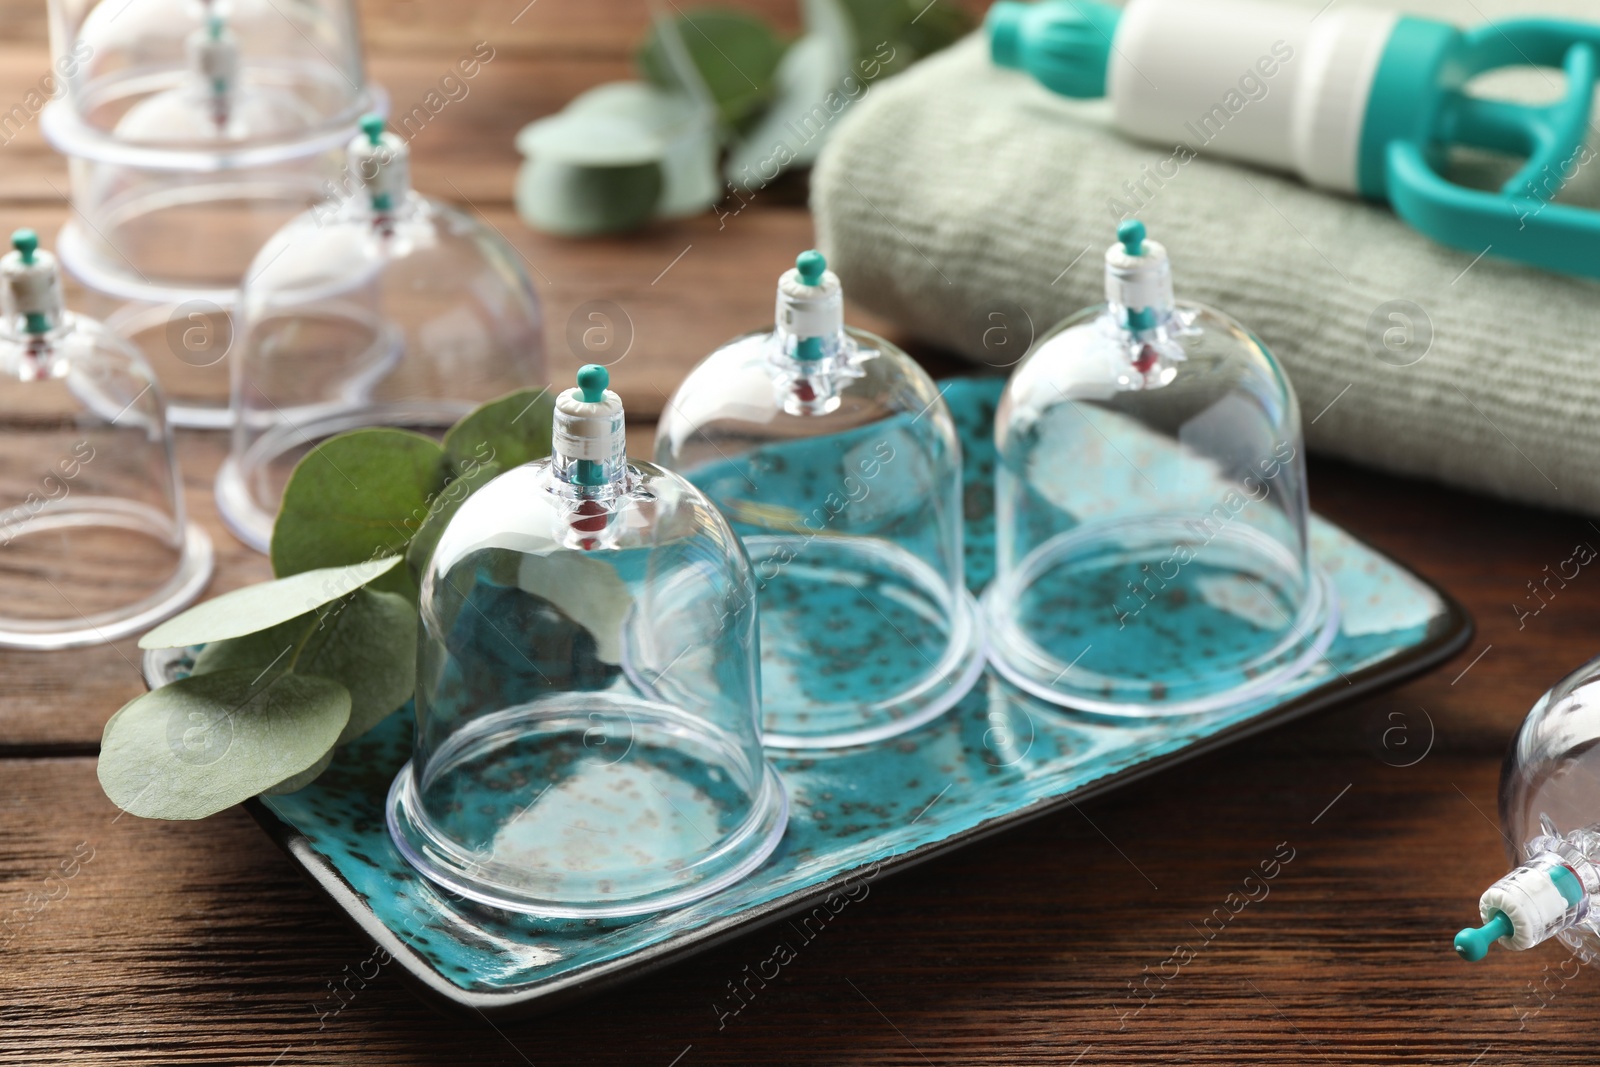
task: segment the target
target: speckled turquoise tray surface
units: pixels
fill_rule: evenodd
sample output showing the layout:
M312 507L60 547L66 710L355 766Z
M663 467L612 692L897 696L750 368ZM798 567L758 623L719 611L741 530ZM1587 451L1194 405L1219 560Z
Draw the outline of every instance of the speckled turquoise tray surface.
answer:
M390 782L409 754L411 720L409 707L345 750L317 783L298 793L251 802L252 811L319 886L441 1005L492 1014L533 1012L645 972L774 919L850 893L863 881L1276 723L1393 684L1433 667L1459 650L1470 636L1471 622L1459 606L1418 577L1323 520L1312 520L1315 561L1335 580L1343 606L1342 626L1324 662L1268 699L1207 716L1130 725L1068 714L1023 696L988 675L956 709L928 726L882 745L777 763L792 803L791 825L774 856L746 882L688 908L627 923L543 924L448 899L412 873L390 843L382 806ZM976 591L992 576L992 416L1002 383L988 379L949 382L945 389L965 446L968 577Z

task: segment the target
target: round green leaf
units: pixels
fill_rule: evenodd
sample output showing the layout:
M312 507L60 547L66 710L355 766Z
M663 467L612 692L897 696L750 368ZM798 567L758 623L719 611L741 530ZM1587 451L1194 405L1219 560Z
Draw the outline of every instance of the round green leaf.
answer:
M645 81L606 83L577 95L564 109L563 115L578 117L605 116L630 119L656 135L660 142L658 157L664 185L654 213L659 217L676 218L702 213L724 195L718 167L721 143L717 112L707 93L694 95L681 91L663 89ZM574 158L566 158L564 162L580 162Z
M418 582L449 522L469 496L503 472L498 463L491 462L477 466L451 482L435 500L431 512L408 546L406 560Z
M252 669L191 676L143 695L119 710L106 725L97 774L108 797L123 810L142 817L186 820L203 818L258 794L313 767L335 743L350 717L351 695L338 683L322 678L281 674L263 679Z
M444 437L443 446L453 474L459 476L491 462L504 470L550 455L555 397L548 387L540 390L524 389L486 403L463 418Z
M389 572L399 561L399 555L342 566L320 568L270 582L240 588L202 603L151 630L139 642L141 649L180 647L224 641L273 628L345 596Z
M365 733L410 700L415 686L418 619L417 608L403 596L362 589L335 620L325 621L309 643L294 671L340 682L352 696L349 720L337 740L341 744Z
M442 447L434 440L417 433L389 428L370 428L347 433L323 442L299 463L286 486L272 539L271 556L274 572L281 577L323 567L344 565L402 553L429 512L432 497L445 487L447 468ZM408 570L397 567L374 582L376 588L415 596Z
M729 181L749 181L749 174L765 174L774 169L812 165L840 115L862 91L858 86L854 96L844 91L845 78L850 72L848 46L820 34L810 34L797 41L785 56L777 73L778 88L775 100L754 125L749 134L732 146L723 170Z
M664 187L663 168L657 163L612 167L582 167L540 157L527 160L518 171L514 202L519 215L531 228L557 235L578 237L629 231L643 226L654 214Z
M786 47L763 20L746 12L723 9L703 9L669 20L669 27L656 26L637 57L640 68L651 81L664 88L691 92L675 69L663 34L676 31L703 83L709 89L724 123L734 128L761 111L771 99L774 73Z
M663 141L650 124L639 116L614 114L586 114L564 111L536 121L521 129L516 139L516 147L525 157L589 168L629 167L658 162L666 152Z
M234 670L253 669L258 675L287 673L293 668L317 623L317 614L308 613L271 628L232 639L215 641L205 645L196 656L191 671L192 675L211 674Z
M310 768L268 789L264 790L262 794L271 796L284 795L296 792L312 783L331 765L336 751L331 749Z
M264 632L206 646L196 659L193 672L197 675L239 670L252 670L256 676L289 672L320 677L340 683L351 696L350 718L339 738L339 744L359 737L404 704L411 696L414 687L417 634L417 609L403 596L364 589L345 601Z

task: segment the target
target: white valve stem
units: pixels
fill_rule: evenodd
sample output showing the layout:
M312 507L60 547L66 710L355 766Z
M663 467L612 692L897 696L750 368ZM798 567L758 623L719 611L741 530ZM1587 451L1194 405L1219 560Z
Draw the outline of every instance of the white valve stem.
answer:
M208 20L207 25L192 32L185 42L191 68L207 85L214 99L223 107L231 100L238 82L240 67L240 52L237 38L220 17L213 15Z
M568 389L559 395L555 404L552 444L553 465L558 480L584 488L596 488L614 485L621 481L626 465L626 426L621 398L609 389L609 375L603 367L590 364L579 371L579 387Z
M792 268L779 277L775 319L779 333L797 340L797 350L792 354L799 359L815 359L823 355L824 342L836 338L844 328L844 319L842 286L836 274L825 269L819 273L803 274L801 268Z
M382 116L369 114L361 120L362 133L352 140L347 149L348 166L355 183L367 190L374 211L384 213L396 210L411 190L409 168L409 149L407 143L397 135L385 129Z
M1108 304L1127 311L1129 328L1144 329L1153 326L1171 312L1176 303L1170 261L1164 245L1145 237L1142 225L1127 222L1123 228L1124 237L1107 250L1105 288Z
M19 230L13 236L14 250L0 259L0 280L4 281L0 294L7 324L22 320L22 331L32 334L47 333L60 322L64 312L60 269L57 259L49 252L37 248L37 238L30 230Z

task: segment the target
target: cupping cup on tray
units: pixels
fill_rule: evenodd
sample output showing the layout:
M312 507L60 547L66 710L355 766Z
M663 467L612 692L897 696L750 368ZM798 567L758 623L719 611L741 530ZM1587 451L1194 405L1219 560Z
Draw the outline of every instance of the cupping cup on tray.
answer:
M842 287L819 253L810 250L778 281L776 325L731 340L695 367L664 410L657 432L656 461L687 476L714 501L743 540L755 570L760 607L763 714L768 746L789 749L830 748L880 741L924 724L960 701L982 672L983 654L978 612L963 580L961 448L945 401L930 377L895 344L844 324ZM828 652L853 642L859 669L841 672ZM921 653L908 661L896 653L908 643Z
M755 588L749 562L723 518L697 489L670 471L626 458L622 404L602 367L590 366L557 401L552 456L503 474L468 499L445 528L423 576L414 755L393 783L387 812L393 839L407 859L433 881L473 900L550 919L633 916L686 904L730 885L757 867L775 849L787 822L787 795L761 750Z

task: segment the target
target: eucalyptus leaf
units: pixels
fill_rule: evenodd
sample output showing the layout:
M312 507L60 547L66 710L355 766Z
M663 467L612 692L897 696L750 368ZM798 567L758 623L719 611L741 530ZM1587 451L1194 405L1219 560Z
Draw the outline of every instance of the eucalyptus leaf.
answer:
M287 673L291 670L310 635L317 625L317 612L309 612L271 628L231 639L214 641L207 644L196 654L191 670L191 675L211 674L252 668L258 675Z
M580 237L631 231L645 225L654 215L664 187L663 169L658 162L606 168L577 166L550 159L536 157L526 160L519 169L514 196L518 216L533 229L560 236Z
M517 577L518 588L555 608L589 633L595 641L597 659L606 664L620 664L622 660L623 626L633 603L632 594L612 564L589 553L562 551L547 555L527 554L520 561Z
M554 411L554 396L549 388L520 390L482 405L466 416L445 434L443 446L453 473L458 476L486 463L493 463L504 471L550 454Z
M632 122L655 137L660 147L656 159L662 171L663 187L654 212L656 217L675 218L701 213L720 198L722 189L718 166L721 144L717 111L707 92L696 95L686 91L664 89L644 81L605 83L576 96L562 114L584 122L594 117L621 118Z
M786 46L762 19L742 11L710 8L690 12L671 20L726 126L737 128L754 117L771 101L774 85L774 74ZM681 76L675 69L663 36L663 28L657 25L638 54L638 66L651 82L664 88L685 91Z
M268 630L341 598L391 571L402 557L393 555L379 559L363 561L345 566L319 568L269 582L241 588L206 601L151 630L138 642L142 649L181 647L218 642Z
M271 544L273 571L281 577L323 567L346 565L393 554L401 554L429 512L432 499L447 483L448 467L441 444L420 434L391 428L369 428L346 433L323 442L300 460L285 489ZM415 597L415 589L407 568L395 568L376 580L373 587Z
M352 702L350 718L339 738L339 744L361 736L406 703L414 693L418 639L418 615L415 607L404 597L365 589L356 595L333 629L326 633L323 640L310 646L297 671L339 681L350 691Z
M330 749L316 764L304 771L263 791L261 795L275 796L297 792L314 782L331 765L337 749Z
M974 27L974 19L966 8L947 0L940 0L921 10L920 16L915 15L906 23L900 38L908 48L907 63L912 63L947 47L971 32Z
M139 697L118 711L105 727L97 773L106 795L123 810L145 818L202 819L288 780L315 766L335 743L350 717L351 697L344 687L327 679L286 673L261 680L253 669L190 676Z
M469 496L503 472L498 463L485 463L456 479L435 499L432 510L410 543L406 557L415 577L420 578L450 520Z
M778 96L749 134L731 148L724 168L728 180L749 187L759 181L769 181L782 171L797 166L808 166L815 161L840 114L866 90L861 78L846 81L850 72L849 43L818 34L809 34L790 48L778 70ZM821 0L830 5L835 0Z
M566 110L531 123L520 131L515 142L519 151L530 160L559 162L577 167L597 169L624 168L657 163L665 154L665 144L653 124L634 114L583 114L572 110Z
M263 632L209 645L197 657L193 668L196 675L249 669L258 677L273 677L285 673L322 677L339 683L351 694L350 718L338 740L340 744L362 735L409 700L414 688L417 635L417 609L403 596L363 589L348 600Z

